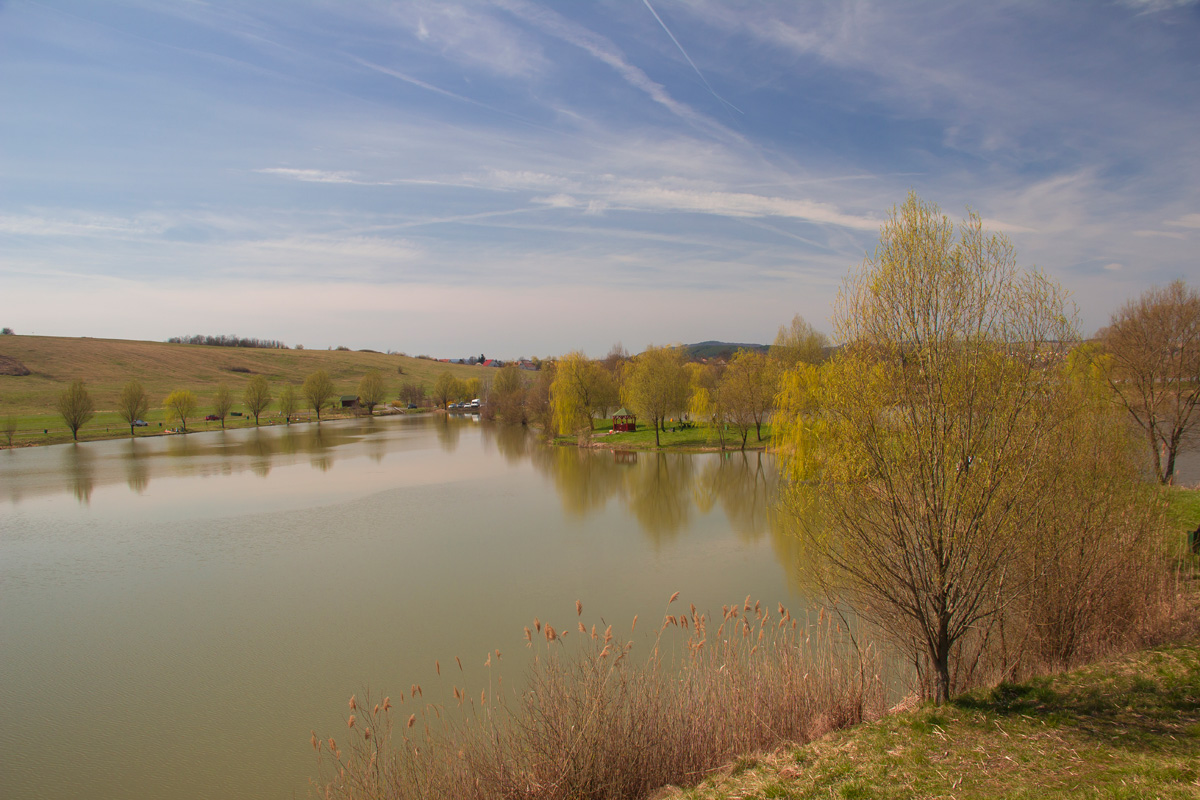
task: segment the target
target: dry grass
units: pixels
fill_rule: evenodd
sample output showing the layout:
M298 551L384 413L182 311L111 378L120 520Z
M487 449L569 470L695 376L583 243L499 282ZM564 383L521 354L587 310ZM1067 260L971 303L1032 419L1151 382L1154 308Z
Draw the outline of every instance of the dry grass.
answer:
M517 694L469 692L454 685L450 707L424 701L423 688L413 684L407 701L423 703L419 710L406 710L388 697L378 703L353 700L343 739L312 736L321 776L319 792L329 798L518 798L577 799L640 798L669 785L694 785L740 754L766 751L787 743L805 742L882 712L883 693L873 657L856 653L835 621L823 616L812 626L792 618L782 606L775 612L748 601L726 608L719 620L671 604L655 637L641 657L633 642L584 623L579 615L565 629L536 620L526 635L535 652L526 686Z

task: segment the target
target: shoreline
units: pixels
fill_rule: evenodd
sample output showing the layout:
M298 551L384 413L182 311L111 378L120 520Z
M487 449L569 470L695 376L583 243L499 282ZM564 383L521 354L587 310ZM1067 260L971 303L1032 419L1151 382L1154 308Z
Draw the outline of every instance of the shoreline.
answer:
M81 430L78 440L73 439L67 429L48 428L49 433L39 434L25 432L25 436L40 437L41 441L15 441L10 445L0 440L0 451L24 449L59 445L122 440L134 440L226 431L235 431L303 425L332 421L367 419L367 415L356 415L337 414L323 416L318 421L314 415L286 422L281 419L261 421L257 423L222 425L200 421L206 427L196 427L181 431L161 427L130 435L128 427L123 425L120 433L108 430L101 432ZM435 413L427 409L415 410L397 410L393 412L372 414L370 418ZM246 416L239 419L253 419Z

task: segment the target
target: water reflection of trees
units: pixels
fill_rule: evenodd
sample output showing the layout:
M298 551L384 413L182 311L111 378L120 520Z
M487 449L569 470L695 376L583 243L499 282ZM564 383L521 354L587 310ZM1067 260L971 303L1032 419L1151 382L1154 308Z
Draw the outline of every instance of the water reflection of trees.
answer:
M572 515L581 516L601 509L614 497L625 492L625 470L611 458L603 458L595 451L573 447L562 447L543 445L535 442L528 454L535 467L553 480L565 510Z
M127 444L128 446L124 458L126 469L127 484L131 490L138 494L144 493L149 483L149 466L146 459L142 457L139 448L139 444L136 439L130 439Z
M452 452L457 449L464 425L468 424L465 420L458 418L453 418L448 414L443 415L439 414L434 420L434 427L439 443L446 452Z
M628 506L656 546L674 538L689 522L692 506L692 491L696 473L694 456L676 453L649 453L639 459L628 486Z
M332 443L331 439L337 434L330 435L327 439L325 431L320 425L311 426L308 451L311 455L310 462L312 466L323 472L327 472L332 468L333 460L330 450Z
M63 467L72 491L78 501L85 505L90 504L90 500L95 487L95 469L94 456L88 447L75 444L63 449L64 459Z
M539 443L523 425L485 425L481 427L481 432L485 445L493 445L509 464L516 464L530 457L532 447L538 447Z
M256 428L253 433L246 441L246 451L251 456L250 463L250 468L253 473L264 478L270 473L272 457L275 451L274 436Z
M749 542L758 541L771 527L771 505L777 486L777 472L772 468L768 468L766 454L760 451L723 452L706 460L695 483L697 503L705 512L718 502L741 540Z
M789 580L798 581L799 547L782 514L776 512L778 480L772 456L761 452L694 454L658 452L616 452L605 449L549 446L524 427L484 424L458 417L434 416L403 421L404 427L428 429L445 451L455 451L467 427L480 433L486 449L493 449L513 466L526 460L553 485L566 513L577 517L599 512L611 503L619 503L634 517L643 533L657 546L675 540L693 525L696 517L721 511L740 542L757 543L767 537L781 564L786 564ZM369 419L358 424L285 426L249 431L239 437L171 436L159 447L132 440L121 453L129 490L144 493L154 471L154 460L165 456L183 472L224 473L247 469L264 478L270 474L275 458L309 457L310 465L324 472L333 467L335 449L358 442L377 463L400 441L411 442L409 435L396 436L397 429ZM82 503L89 503L98 478L94 459L86 446L62 450L68 487Z
M651 452L616 452L603 449L543 446L521 429L498 426L489 435L506 458L513 460L526 453L537 470L552 481L567 513L580 516L603 509L611 500L622 501L657 545L677 536L690 525L694 513L708 514L718 507L724 512L740 540L754 543L769 533L778 552L790 558L794 555L792 539L774 510L778 479L771 456L761 452L694 454Z

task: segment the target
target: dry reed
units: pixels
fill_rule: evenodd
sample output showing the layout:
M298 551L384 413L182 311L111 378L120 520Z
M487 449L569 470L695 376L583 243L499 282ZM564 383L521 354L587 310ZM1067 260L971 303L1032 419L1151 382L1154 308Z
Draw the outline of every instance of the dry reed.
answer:
M666 614L655 636L640 643L615 641L611 625L603 634L579 621L580 636L563 637L553 626L536 619L534 627L545 636L525 635L533 654L525 688L510 697L499 691L482 692L477 704L456 686L453 693L462 711L454 714L434 703L425 706L394 731L388 702L374 706L366 699L355 703L358 720L344 749L313 734L323 797L361 800L423 798L545 798L549 800L640 798L665 785L691 785L740 755L769 750L788 742L803 742L882 712L884 695L874 652L858 652L831 614L814 623L796 619L781 605L776 613L748 600L724 608L720 618L712 619L692 608Z

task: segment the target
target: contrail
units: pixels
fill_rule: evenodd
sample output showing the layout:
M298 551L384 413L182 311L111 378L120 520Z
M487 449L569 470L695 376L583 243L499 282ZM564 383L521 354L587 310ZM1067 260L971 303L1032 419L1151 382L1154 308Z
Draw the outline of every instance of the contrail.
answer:
M745 114L741 110L715 92L713 88L676 38L652 6L648 0L643 0L644 4L685 58L710 92L714 97L740 114Z

